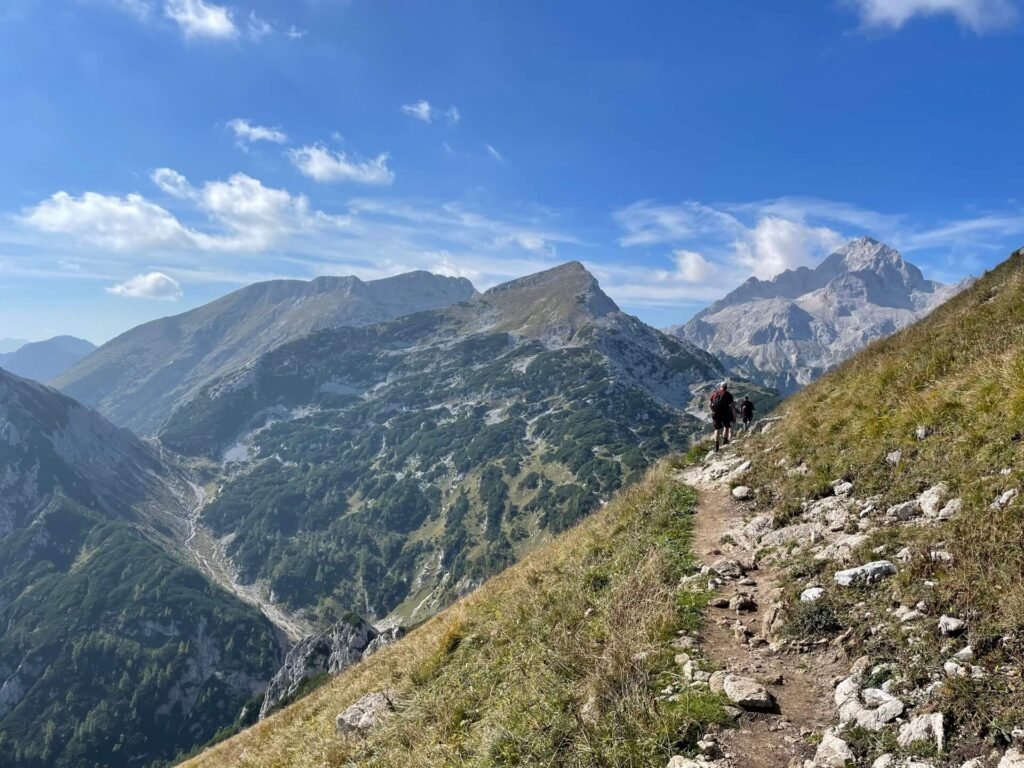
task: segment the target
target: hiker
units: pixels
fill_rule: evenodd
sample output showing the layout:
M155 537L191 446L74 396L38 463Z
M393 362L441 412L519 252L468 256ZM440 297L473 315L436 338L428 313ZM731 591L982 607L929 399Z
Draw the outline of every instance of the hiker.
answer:
M750 401L749 396L745 395L740 405L739 409L742 420L743 430L745 432L749 432L755 408L754 404Z
M718 389L713 392L710 399L710 406L713 424L715 429L716 452L720 450L722 437L724 437L724 444L729 445L733 425L736 419L735 400L728 388L728 382L723 381Z

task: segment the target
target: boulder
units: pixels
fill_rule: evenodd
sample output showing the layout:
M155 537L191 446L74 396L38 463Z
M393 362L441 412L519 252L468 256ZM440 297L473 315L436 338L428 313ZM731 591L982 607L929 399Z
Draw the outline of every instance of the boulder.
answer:
M766 515L759 515L750 520L743 528L742 532L755 543L763 536L771 532L774 526L774 517Z
M763 536L759 542L761 547L774 547L783 546L792 542L812 544L820 540L823 534L821 526L811 523L797 524L773 530Z
M775 705L774 696L762 685L751 678L729 673L722 680L722 691L730 701L743 709L750 710L772 710Z
M366 733L374 728L393 712L393 706L390 692L384 691L378 691L364 696L336 717L336 726L339 734L360 733Z
M749 595L744 593L740 593L733 596L729 603L729 608L737 613L757 611L757 602Z
M920 425L916 428L915 435L917 440L922 441L928 438L932 433L932 429L929 427L924 425Z
M825 590L820 587L811 587L806 589L801 593L799 598L801 602L814 602L821 598L825 594Z
M888 508L886 514L889 519L897 521L907 521L916 517L922 513L922 509L918 499L909 501L894 505Z
M732 497L737 500L747 500L753 497L753 490L747 486L740 485L732 489Z
M933 743L939 753L943 752L945 736L943 715L939 713L931 713L916 716L901 727L897 739L897 744L904 749L909 749L915 745Z
M962 499L956 498L947 502L943 508L937 513L937 519L942 520L948 520L959 514L962 509Z
M868 563L864 565L839 571L834 574L835 583L840 586L847 587L873 584L896 573L896 568L891 562L884 560Z
M894 450L886 455L886 461L889 465L893 466L897 466L900 462L902 458L902 450Z
M918 497L917 501L924 516L931 518L937 517L943 502L948 493L948 486L944 483L938 483L925 491Z
M938 628L941 635L948 637L957 636L963 633L967 626L966 622L958 618L944 615L939 618Z
M846 481L841 481L833 484L833 491L836 496L847 496L853 492L854 487L852 482Z
M1006 751L998 764L997 768L1024 768L1024 752L1012 747Z
M741 564L735 560L726 558L717 559L711 566L711 570L724 578L731 579L740 579L744 574L744 570Z
M847 743L836 735L832 730L825 732L815 754L814 766L824 768L843 768L855 761L855 756Z
M714 764L710 763L703 759L692 759L687 757L676 755L671 758L667 765L667 768L714 768Z
M878 757L872 764L872 768L893 768L896 764L896 759L894 755L889 752Z
M991 508L996 510L1001 509L1009 505L1017 497L1019 492L1018 489L1010 489L1001 494L991 505Z

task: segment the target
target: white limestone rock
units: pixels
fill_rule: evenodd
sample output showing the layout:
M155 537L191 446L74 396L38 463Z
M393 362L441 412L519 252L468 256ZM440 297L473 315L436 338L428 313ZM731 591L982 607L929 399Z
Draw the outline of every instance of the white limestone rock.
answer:
M892 563L886 560L881 560L868 563L864 565L839 571L834 574L835 583L843 587L861 586L873 584L896 573L896 568Z

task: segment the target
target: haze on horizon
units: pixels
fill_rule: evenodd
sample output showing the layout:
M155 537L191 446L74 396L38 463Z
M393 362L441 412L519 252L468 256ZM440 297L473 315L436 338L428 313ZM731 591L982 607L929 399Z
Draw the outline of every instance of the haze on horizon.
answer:
M66 333L101 342L145 320L185 311L256 280L354 274L367 280L415 269L468 277L478 289L573 259L583 261L622 308L659 327L682 321L750 276L769 277L789 267L812 265L852 237L868 234L894 246L933 279L948 282L989 269L1023 240L1024 212L1018 198L1024 175L1018 132L1024 105L992 95L1011 91L1022 68L1021 5L1013 0L854 0L787 9L746 2L726 8L655 3L638 10L600 1L581 11L535 4L487 8L471 2L404 8L400 16L365 0L286 3L267 0L13 0L0 13L0 100L6 115L0 136L0 336L33 340Z

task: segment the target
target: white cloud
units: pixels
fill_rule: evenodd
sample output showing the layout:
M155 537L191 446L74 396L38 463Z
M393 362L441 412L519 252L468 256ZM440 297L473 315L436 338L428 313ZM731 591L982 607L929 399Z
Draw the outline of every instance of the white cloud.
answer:
M485 144L484 146L488 154L495 160L500 163L504 163L506 162L505 158L495 147L490 144Z
M171 212L135 193L121 197L89 192L77 198L62 191L24 212L21 220L31 228L42 232L63 234L84 242L122 252L193 249L201 251L262 252L276 245L300 229L340 225L343 220L317 212L311 212L307 198L292 195L285 190L266 187L258 180L241 173L233 175L226 181L207 182L200 188L193 187L185 177L173 169L161 168L152 173L153 183L167 194L190 204L216 226L213 233L185 225Z
M239 34L239 30L232 17L231 11L227 7L205 2L205 0L166 0L164 6L164 15L179 25L186 38L235 39Z
M698 252L681 249L672 254L677 268L675 273L682 282L693 283L700 283L705 282L714 275L715 267Z
M151 176L152 181L163 191L177 198L187 198L193 195L194 190L190 184L184 176L175 170L168 168L159 168L154 171Z
M119 251L146 248L186 245L190 242L190 234L172 214L135 193L120 197L87 192L78 198L61 191L26 211L23 219L30 227L43 232L67 234L93 244Z
M111 286L106 289L110 294L133 298L142 298L169 301L175 301L181 298L183 294L179 283L171 277L161 272L152 272L137 275L121 283Z
M239 143L244 146L256 142L263 141L280 144L288 142L288 135L280 129L256 125L245 119L235 118L228 122L227 126L235 135Z
M300 29L293 24L285 33L288 38L292 40L296 40L301 39L306 36L307 32L306 30Z
M247 34L253 40L258 41L274 33L275 29L270 23L256 14L255 11L251 11L247 23Z
M769 216L760 219L744 240L736 242L736 255L738 262L749 269L752 274L763 279L768 279L788 269L814 265L843 245L849 239L827 227L817 227L773 216Z
M389 185L394 181L395 175L387 166L389 157L387 153L383 153L372 159L362 160L351 158L344 152L335 152L321 145L310 145L288 151L288 155L294 165L302 173L320 183L342 182L346 181L370 185Z
M849 0L856 8L865 26L899 29L916 16L933 16L947 14L954 16L959 24L978 33L989 31L1012 24L1018 18L1017 10L1012 0Z
M709 232L715 232L738 235L744 231L744 225L731 214L694 201L688 201L675 205L656 204L650 201L639 201L614 212L613 217L624 230L624 234L619 238L620 245L629 246L666 244L682 242Z
M431 123L436 119L444 119L448 125L456 125L461 119L461 114L456 106L451 106L445 110L433 105L426 100L421 99L411 104L405 104L400 107L402 112L416 119L426 123Z
M426 123L431 123L434 115L434 109L428 101L424 100L420 100L412 104L401 105L401 111L406 114Z

